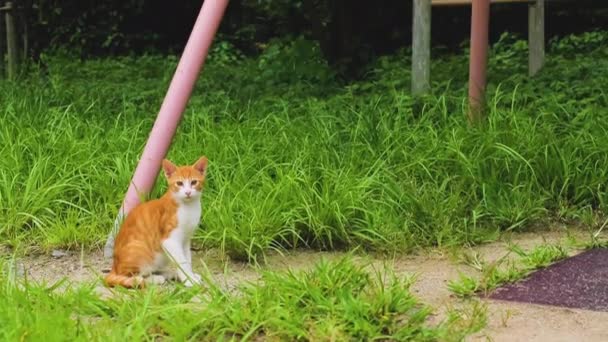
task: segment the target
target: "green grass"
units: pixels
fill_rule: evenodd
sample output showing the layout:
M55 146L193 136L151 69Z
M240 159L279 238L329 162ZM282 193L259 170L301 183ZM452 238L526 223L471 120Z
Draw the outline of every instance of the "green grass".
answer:
M571 37L551 44L545 70L532 80L526 76L526 45L507 36L491 50L487 121L481 127L470 128L465 119L467 57L446 56L433 61L433 90L427 97L413 99L409 94L409 51L381 58L370 67L366 78L350 85L339 84L309 41L274 42L261 57L237 61L223 56L227 47L214 52L195 90L168 156L177 163L193 163L201 153L210 157L209 181L203 198L204 214L195 242L205 248L216 247L234 259L256 261L270 251L304 247L326 250L361 248L373 252L405 252L421 246L463 246L494 239L504 230L523 230L537 222L578 220L590 226L594 245L600 245L599 234L605 226L608 166L608 99L605 93L608 83L607 32ZM430 309L410 294L411 278L400 279L389 271L367 272L346 259L336 263L322 262L305 273L266 273L259 284L242 284L238 294L226 293L208 281L206 290L153 288L139 292L124 292L109 301L96 295L93 285L53 286L23 282L6 269L0 275L0 333L4 339L109 340L169 338L179 340L244 340L263 337L285 340L360 340L371 339L458 340L486 324L485 309L479 303L447 313L445 321L429 326ZM174 57L146 56L80 61L58 50L42 57L46 67L33 66L18 82L0 81L0 237L5 245L45 249L60 248L80 249L103 246L178 60ZM449 287L462 297L519 278L527 272L564 256L563 249L551 247L520 253L526 267L489 265L474 255L467 261L484 275L482 282L464 277ZM161 181L151 196L158 196L165 188Z
M573 50L568 40L554 43L549 51L546 69L535 79L526 78L526 43L509 41L509 35L493 49L490 61L487 124L471 129L465 121L466 56L437 58L433 65L433 93L422 99L413 99L407 92L409 81L408 52L382 58L370 67L367 79L345 86L332 80L331 72L318 57L305 56L306 62L296 69L299 47L279 43L258 59L248 59L226 65L213 55L198 83L168 157L179 163L190 163L203 153L211 158L209 181L204 197L204 216L196 242L207 247L218 247L235 259L258 259L270 250L297 247L336 249L360 247L370 251L403 252L420 246L473 244L493 239L500 230L523 230L532 223L549 219L579 219L583 211L605 211L608 161L606 94L608 62L603 44L592 39L582 48L583 35ZM176 62L174 57L149 56L79 61L57 52L43 56L47 69L33 69L18 82L0 81L0 236L7 244L37 246L45 249L101 246L110 228L159 107ZM162 182L152 195L156 196L165 188Z
M411 278L400 279L387 270L367 272L347 258L333 262L321 261L308 272L265 273L260 283L241 285L238 293L232 294L223 291L211 283L207 284L208 290L177 288L173 289L152 287L142 291L119 291L111 299L102 299L95 293L93 285L71 285L59 283L49 286L21 281L6 269L0 274L0 315L2 340L91 341L156 340L160 339L209 341L240 340L318 341L372 340L458 341L468 334L479 330L485 322L485 309L478 306L450 311L443 321L431 324L427 321L432 311L410 294Z
M489 263L480 258L479 254L475 252L471 253L462 253L461 261L478 272L478 276L471 276L460 273L458 280L452 280L448 282L448 289L457 296L463 298L469 298L480 292L488 293L493 290L507 283L511 283L522 279L526 277L534 271L538 269L544 268L558 261L568 257L568 248L558 244L553 245L549 244L543 244L536 246L531 251L526 251L518 245L510 244L508 253L494 262ZM509 253L513 253L519 257L519 260L508 259Z

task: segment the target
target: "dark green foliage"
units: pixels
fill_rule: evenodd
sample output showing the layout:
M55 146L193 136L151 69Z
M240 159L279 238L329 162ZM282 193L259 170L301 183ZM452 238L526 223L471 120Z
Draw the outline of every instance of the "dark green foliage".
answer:
M411 43L412 1L385 1L372 3L362 0L244 0L230 2L220 29L220 39L228 41L245 54L251 56L262 52L264 44L278 38L303 36L318 42L323 57L336 73L350 79L365 77L365 67L379 56L389 54ZM68 48L84 56L99 56L150 53L181 52L190 32L202 2L191 0L172 2L157 0L110 0L102 1L80 0L22 0L14 2L20 6L20 31L26 33L30 51L28 55L37 59L40 53L49 49ZM608 21L607 5L602 1L589 0L551 1L546 7L548 39L605 27ZM470 10L468 6L450 6L433 8L433 45L455 51L462 42L468 42ZM490 42L496 42L505 30L516 32L521 38L527 35L527 6L523 4L497 4L492 7Z

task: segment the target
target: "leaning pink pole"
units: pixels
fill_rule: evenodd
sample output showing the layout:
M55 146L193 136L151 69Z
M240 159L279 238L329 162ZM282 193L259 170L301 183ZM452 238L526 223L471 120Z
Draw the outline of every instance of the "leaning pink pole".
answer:
M162 160L166 155L182 115L204 62L229 0L205 0L202 6L170 85L139 162L134 173L133 177L111 232L108 237L104 250L105 257L112 257L115 236L124 217L140 202L139 195L149 193L153 187L161 165Z

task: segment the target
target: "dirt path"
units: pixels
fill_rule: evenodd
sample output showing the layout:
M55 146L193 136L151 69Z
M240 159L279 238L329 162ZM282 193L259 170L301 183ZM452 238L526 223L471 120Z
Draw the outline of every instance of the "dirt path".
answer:
M608 341L608 313L555 307L484 300L488 307L488 325L483 331L472 336L467 340L476 341L490 340L497 341ZM418 274L413 290L420 299L436 308L439 320L449 307L464 305L462 301L452 296L447 287L448 281L458 279L459 273L476 274L471 268L457 262L450 252L438 249L430 249L420 254L403 256L388 261L368 256L356 257L362 261L371 261L372 265L380 266L386 264L393 268L398 275ZM341 257L341 253L299 251L269 257L267 265L257 268L240 263L224 262L214 252L202 253L195 253L195 259L200 262L194 267L203 271L202 261L204 260L215 281L226 289L233 289L242 281L254 281L259 278L261 270L306 269L322 258L330 259ZM94 281L103 275L102 270L109 268L109 261L103 259L101 251L90 254L73 253L57 258L50 256L27 257L22 261L26 272L30 279L52 283L66 276L74 282ZM511 240L527 250L545 242L552 243L563 242L567 234L563 231L519 234L511 236ZM507 253L505 242L496 242L473 248L488 261L498 259ZM99 291L106 293L104 288L100 286Z

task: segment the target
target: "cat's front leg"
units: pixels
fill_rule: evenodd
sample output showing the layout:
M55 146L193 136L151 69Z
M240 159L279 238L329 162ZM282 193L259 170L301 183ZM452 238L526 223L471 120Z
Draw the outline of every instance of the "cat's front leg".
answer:
M163 248L168 255L168 257L176 263L177 269L177 276L179 280L189 287L195 284L201 284L201 277L193 273L191 266L187 259L182 243L169 238L162 243Z
M190 269L192 270L192 262L191 243L191 239L186 239L184 242L184 247L183 245L184 251L184 253L189 264Z
M188 260L190 270L193 270L192 256L191 247L191 239L187 239L184 244L184 254L186 255L186 259ZM202 283L201 276L193 271L192 271L192 275L195 279L195 283L200 284Z

